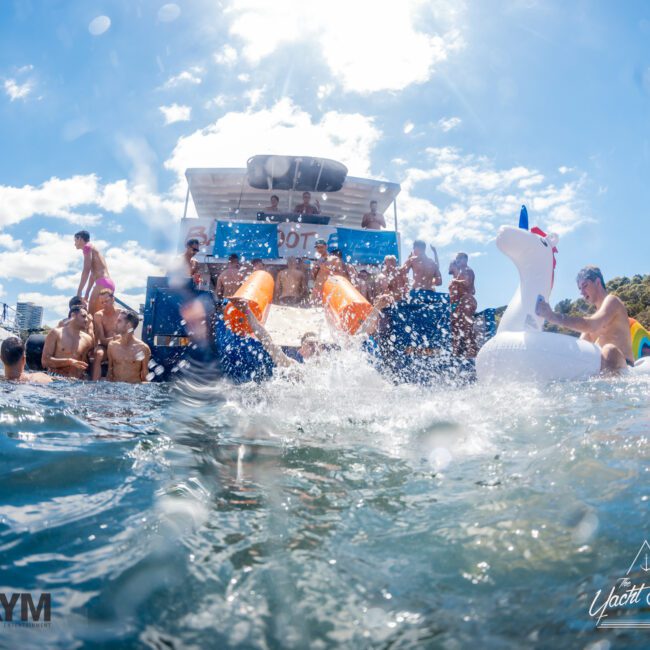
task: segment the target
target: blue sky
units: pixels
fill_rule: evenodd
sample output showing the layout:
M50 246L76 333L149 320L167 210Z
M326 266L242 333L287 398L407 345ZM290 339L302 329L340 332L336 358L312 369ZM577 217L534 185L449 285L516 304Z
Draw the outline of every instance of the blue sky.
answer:
M176 222L182 214L182 174L186 166L241 166L254 153L314 154L337 158L349 166L350 173L401 182L403 189L398 204L405 248L417 235L437 244L444 263L460 248L472 253L481 307L506 304L517 284L516 272L494 247L495 230L503 223L516 223L520 203L527 203L532 223L561 234L553 302L575 295L575 271L588 262L600 265L606 276L649 272L647 242L650 165L650 5L646 2L405 2L261 0L126 1L4 0L0 5L0 132L4 155L0 159L0 300L31 299L45 306L48 322L60 317L78 279L82 256L73 248L71 234L86 226L105 251L121 297L134 304L142 301L147 274L157 273L176 244Z

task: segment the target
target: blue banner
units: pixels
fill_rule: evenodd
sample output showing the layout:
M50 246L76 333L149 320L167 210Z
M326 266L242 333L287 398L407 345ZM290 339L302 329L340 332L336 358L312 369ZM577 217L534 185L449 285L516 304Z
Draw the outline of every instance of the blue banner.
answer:
M277 224L271 224L256 222L235 222L217 221L217 227L213 254L217 257L223 258L235 253L248 260L256 258L268 259L278 257L278 235Z
M382 263L386 255L394 255L398 258L398 249L396 233L392 231L356 230L341 228L337 228L338 247L342 252L345 261L364 264L375 264Z

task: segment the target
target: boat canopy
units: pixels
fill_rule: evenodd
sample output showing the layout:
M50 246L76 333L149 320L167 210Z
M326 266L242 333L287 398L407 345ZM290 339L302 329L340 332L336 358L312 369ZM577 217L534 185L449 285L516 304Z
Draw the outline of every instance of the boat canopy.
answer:
M360 227L363 214L369 211L370 200L377 200L377 212L383 214L401 191L400 184L347 176L345 166L330 160L302 157L299 164L296 157L264 156L255 156L248 161L248 168L191 168L186 170L187 185L199 218L228 218L240 220L258 220L258 213L268 211L271 194L277 194L280 200L277 212L292 213L295 205L302 202L302 191L312 191L312 203L320 202L321 214L331 217L330 224L356 228ZM280 157L285 159L284 167L286 171L282 175L278 166ZM340 181L340 189L325 189L336 187Z

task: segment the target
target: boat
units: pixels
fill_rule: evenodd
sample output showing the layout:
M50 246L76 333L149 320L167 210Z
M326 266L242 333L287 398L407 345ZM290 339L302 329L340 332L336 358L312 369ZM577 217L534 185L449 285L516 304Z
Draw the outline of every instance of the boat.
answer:
M261 258L266 269L274 276L290 256L310 262L316 258L315 240L326 239L329 250L340 249L346 262L357 271L364 269L372 275L377 273L385 256L392 253L400 261L400 234L396 199L400 191L399 183L350 176L344 164L330 159L301 156L254 155L243 168L191 168L186 170L187 192L179 232L179 253L191 237L200 241L200 252L194 257L199 264L200 280L191 290L192 297L205 303L209 324L209 345L198 345L191 337L180 311L189 294L171 285L168 277L148 277L142 337L152 350L153 379L167 380L187 362L199 359L217 364L220 373L236 383L269 378L273 363L255 338L239 335L226 324L223 314L228 302L215 300L213 292L217 276L226 266L230 254L237 253L243 261ZM474 363L454 358L451 351L449 294L438 292L426 300L404 300L391 307L383 331L364 345L376 366L397 381L428 383L458 366L471 374ZM271 304L265 324L274 341L291 356L297 350L302 334L314 331L326 345L336 345L337 332L323 307L305 306L291 307ZM377 201L377 210L392 227L380 231L361 228L362 221L371 201ZM495 331L494 309L488 309L476 315L479 340L487 340ZM300 214L294 210L305 191L321 204L317 214ZM276 209L268 210L271 194L280 198Z

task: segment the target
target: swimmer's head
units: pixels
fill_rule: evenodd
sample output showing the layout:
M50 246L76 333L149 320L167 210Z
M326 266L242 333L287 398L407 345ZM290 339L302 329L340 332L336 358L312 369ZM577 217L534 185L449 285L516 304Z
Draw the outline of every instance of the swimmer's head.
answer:
M81 329L85 328L88 322L89 317L87 309L82 305L76 305L69 309L68 319L73 322Z
M116 332L119 334L126 334L135 331L140 321L139 316L135 312L129 311L121 311L118 316L116 326Z
M263 260L259 258L254 258L251 262L254 271L255 270L265 270L265 266Z
M424 241L420 240L415 240L413 243L413 251L417 253L424 253L426 249L426 244Z
M239 256L234 253L230 255L228 259L230 264L235 266L239 266Z
M321 350L320 342L315 332L306 332L301 338L301 345L299 351L302 357L305 359L318 355Z
M17 337L9 337L3 341L0 350L0 357L4 365L10 367L18 366L22 363L23 369L25 364L25 345L21 339Z

